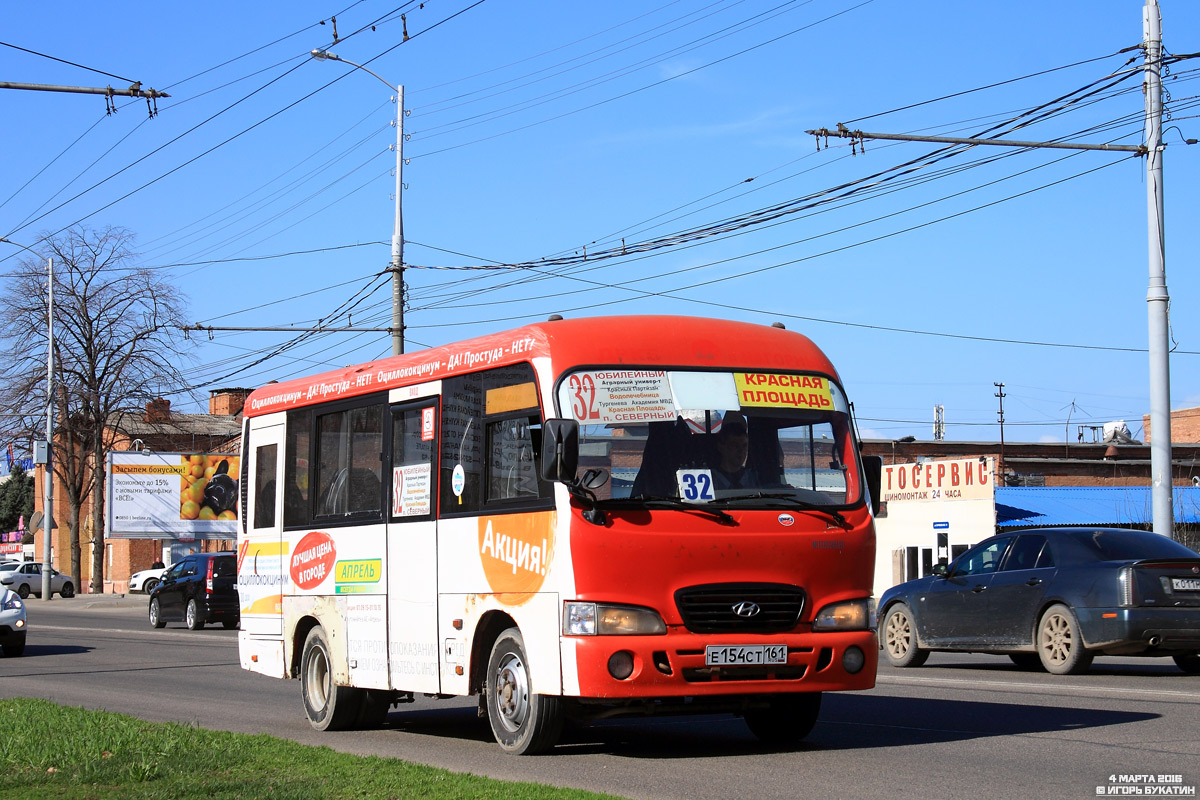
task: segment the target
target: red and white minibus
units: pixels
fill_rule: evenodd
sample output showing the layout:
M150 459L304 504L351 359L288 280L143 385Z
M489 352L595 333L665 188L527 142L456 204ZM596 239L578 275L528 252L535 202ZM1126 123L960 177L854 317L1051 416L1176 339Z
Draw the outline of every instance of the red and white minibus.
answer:
M279 678L299 678L306 715L319 730L379 725L393 704L429 697L477 695L497 740L510 753L534 753L554 746L564 719L703 712L739 714L758 737L775 742L802 739L816 722L823 692L873 688L878 658L871 597L875 543L871 497L878 497L878 467L864 470L846 397L832 363L807 337L780 327L686 317L634 316L551 321L263 387L245 403L238 581L241 608L240 655L242 667Z

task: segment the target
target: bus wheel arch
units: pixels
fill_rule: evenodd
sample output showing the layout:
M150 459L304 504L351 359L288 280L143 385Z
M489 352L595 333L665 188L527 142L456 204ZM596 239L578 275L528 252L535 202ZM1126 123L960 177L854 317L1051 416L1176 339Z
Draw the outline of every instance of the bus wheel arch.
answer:
M515 620L504 611L489 611L481 619L474 632L470 654L470 671L469 686L472 694L483 694L489 658L496 640L506 630L517 627Z
M298 619L291 635L290 674L294 678L299 678L301 674L301 664L303 649L309 633L312 629L320 624L316 618L309 616Z

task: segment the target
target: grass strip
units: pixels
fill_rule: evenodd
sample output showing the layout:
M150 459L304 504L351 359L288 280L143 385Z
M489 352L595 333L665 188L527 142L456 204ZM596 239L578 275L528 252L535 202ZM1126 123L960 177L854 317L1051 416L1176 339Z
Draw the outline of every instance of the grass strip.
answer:
M58 705L45 700L16 698L0 702L0 798L52 797L58 800L76 800L201 798L220 800L270 797L274 800L381 800L394 798L540 800L595 800L614 796L528 783L512 783L389 759L339 753L325 747L311 747L263 734L253 735L212 731L176 723L152 723L126 715Z

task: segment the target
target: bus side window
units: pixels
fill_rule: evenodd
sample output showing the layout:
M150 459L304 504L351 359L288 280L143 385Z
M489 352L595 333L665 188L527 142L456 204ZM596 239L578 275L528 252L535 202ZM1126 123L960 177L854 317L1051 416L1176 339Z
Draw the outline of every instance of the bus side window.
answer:
M531 364L523 363L450 378L443 380L439 504L442 515L478 513L496 503L496 510L515 510L548 504L552 495L551 486L538 478L541 436L541 416L534 372Z
M439 508L445 514L478 512L482 498L483 450L483 429L482 425L483 383L482 372L447 378L443 383L440 448ZM455 494L455 473L463 476Z
M489 485L488 500L508 500L540 496L534 455L536 451L533 440L533 420L527 417L513 417L491 422L488 426L489 458Z
M312 416L309 409L287 412L287 433L284 472L284 527L303 527L309 524L310 451Z
M429 517L433 511L432 498L436 496L436 476L433 472L436 406L424 405L420 407L392 408L391 493L402 492L399 497L391 495L389 504L392 516L398 518L412 518Z
M273 444L257 447L255 457L255 510L253 527L257 529L274 527L275 519L277 445Z
M322 414L317 417L317 464L315 477L318 490L316 515L320 517L357 515L382 515L382 486L379 476L382 466L384 405L376 403Z

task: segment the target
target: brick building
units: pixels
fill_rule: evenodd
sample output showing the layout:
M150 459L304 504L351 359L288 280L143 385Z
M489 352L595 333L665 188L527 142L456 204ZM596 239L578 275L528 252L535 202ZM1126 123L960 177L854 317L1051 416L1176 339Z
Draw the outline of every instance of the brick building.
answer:
M1200 442L1200 407L1171 411L1171 438L1173 442ZM1145 440L1148 445L1151 441L1151 426L1149 414L1143 416L1143 427L1145 434Z

